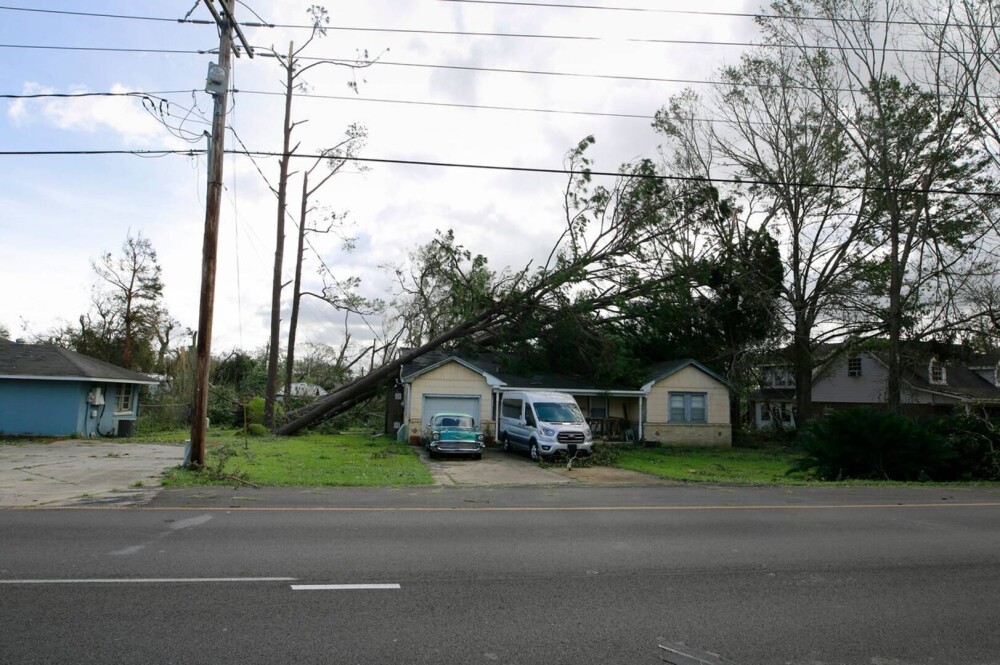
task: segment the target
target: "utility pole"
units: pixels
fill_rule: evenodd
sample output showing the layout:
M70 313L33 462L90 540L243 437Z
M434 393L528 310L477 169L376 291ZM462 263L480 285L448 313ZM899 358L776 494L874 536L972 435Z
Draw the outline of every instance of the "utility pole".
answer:
M202 279L197 340L197 355L193 415L188 466L196 468L204 467L205 453L211 342L217 258L218 232L220 213L229 75L233 50L233 30L237 33L249 57L253 58L253 50L247 42L234 15L235 3L230 0L218 0L222 10L221 14L216 8L213 0L202 0L215 19L220 31L219 62L210 64L206 90L214 95L213 121L209 147L205 224L203 248Z

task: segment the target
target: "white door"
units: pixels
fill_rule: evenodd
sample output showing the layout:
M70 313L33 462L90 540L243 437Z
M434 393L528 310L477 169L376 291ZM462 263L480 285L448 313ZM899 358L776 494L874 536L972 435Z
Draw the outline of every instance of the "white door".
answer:
M422 423L425 430L429 427L430 419L437 413L452 413L467 414L473 418L477 428L481 427L480 416L480 395L424 395L421 416Z

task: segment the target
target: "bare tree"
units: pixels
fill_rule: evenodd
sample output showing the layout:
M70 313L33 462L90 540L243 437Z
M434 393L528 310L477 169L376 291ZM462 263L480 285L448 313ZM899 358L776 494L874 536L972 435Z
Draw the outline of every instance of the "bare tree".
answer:
M370 66L373 62L365 52L356 62L346 62L338 60L316 60L306 65L302 64L302 54L316 38L325 36L329 19L328 10L318 5L312 5L308 10L312 20L312 32L304 44L297 49L290 42L287 55L281 54L272 48L269 53L279 62L285 73L284 87L285 97L281 156L279 160L279 177L277 191L276 237L272 287L268 368L268 378L265 396L265 422L272 427L274 422L274 412L280 344L280 323L281 291L285 285L282 281L285 233L284 228L285 218L288 213L286 205L290 161L300 145L291 146L291 138L294 128L306 121L292 121L292 101L294 91L303 87L302 75L322 65L332 65L349 68L353 71ZM358 81L352 80L347 84L356 89Z
M1000 166L1000 105L996 102L1000 95L1000 34L997 29L1000 18L1000 6L989 0L940 0L922 3L911 12L919 25L929 45L932 58L944 60L938 68L943 74L940 84L954 97L966 100L972 126L995 165Z
M120 255L114 255L110 252L103 253L100 258L91 264L94 271L108 288L108 292L101 292L95 295L94 303L99 313L108 325L103 326L111 334L118 327L110 324L111 317L120 317L122 344L121 361L124 367L132 369L134 348L138 335L149 337L158 326L162 313L159 302L162 296L163 285L156 253L150 241L139 232L135 237L130 232L122 245Z
M367 135L366 129L362 126L354 124L348 128L345 139L332 148L323 151L309 168L303 173L303 177L298 228L298 240L296 254L292 304L289 326L286 357L285 395L290 394L295 358L295 348L300 304L302 295L302 270L307 233L327 234L342 229L343 215L339 216L332 212L326 219L324 226L309 225L308 215L316 210L309 205L311 197L349 163L349 159L355 156L362 146ZM316 184L309 186L309 178L318 167L325 162L328 170ZM352 239L342 236L345 244L350 244Z

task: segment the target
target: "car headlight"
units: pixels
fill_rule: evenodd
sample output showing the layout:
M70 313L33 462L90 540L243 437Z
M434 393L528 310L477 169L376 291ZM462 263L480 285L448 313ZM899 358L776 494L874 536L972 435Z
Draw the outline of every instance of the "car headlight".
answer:
M440 433L436 431L432 433L432 440L433 440L437 441L440 437Z
M480 434L477 434L476 439L477 441L481 442L484 440L484 436L482 433L478 433Z
M541 430L542 434L547 437L551 437L555 436L556 433L554 429L542 427Z

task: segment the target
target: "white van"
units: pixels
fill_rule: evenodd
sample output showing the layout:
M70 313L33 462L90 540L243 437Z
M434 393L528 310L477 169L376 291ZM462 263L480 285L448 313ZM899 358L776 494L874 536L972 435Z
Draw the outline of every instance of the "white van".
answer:
M527 450L533 460L560 453L589 455L592 451L593 441L591 430L574 398L566 393L533 391L514 391L502 393L498 432L499 439L507 452L519 449Z

